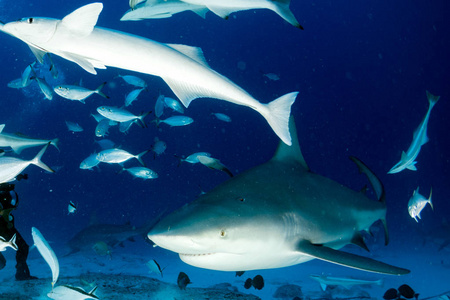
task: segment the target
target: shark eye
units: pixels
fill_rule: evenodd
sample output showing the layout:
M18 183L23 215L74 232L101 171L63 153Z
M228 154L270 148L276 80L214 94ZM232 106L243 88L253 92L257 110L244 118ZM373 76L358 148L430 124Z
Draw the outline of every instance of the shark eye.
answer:
M220 232L220 236L223 237L227 236L226 235L226 232L223 228Z
M30 24L32 24L34 20L33 18L28 18L27 22Z

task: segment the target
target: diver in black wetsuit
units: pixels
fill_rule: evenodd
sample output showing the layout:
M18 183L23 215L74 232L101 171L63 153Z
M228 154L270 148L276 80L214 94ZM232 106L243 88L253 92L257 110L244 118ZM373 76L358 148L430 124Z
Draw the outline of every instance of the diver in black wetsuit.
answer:
M18 196L14 189L14 184L6 183L0 183L0 236L9 241L16 233L16 244L18 248L16 255L16 274L15 276L16 280L21 280L36 279L36 277L30 275L30 271L26 262L29 250L29 247L23 238L14 226L14 218L11 213L18 205ZM4 268L6 264L6 260L0 252L0 270ZM26 175L24 176L19 175L21 179L26 179Z

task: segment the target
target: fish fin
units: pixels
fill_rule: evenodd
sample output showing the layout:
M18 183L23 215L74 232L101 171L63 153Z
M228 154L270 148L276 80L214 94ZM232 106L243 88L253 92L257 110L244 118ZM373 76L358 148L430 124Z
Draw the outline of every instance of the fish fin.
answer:
M299 23L293 14L289 7L290 3L290 0L273 0L271 1L275 6L273 10L276 13L287 22L296 27L302 30L305 29Z
M95 286L92 290L88 292L88 294L97 298L94 294L96 291L98 287L99 286Z
M365 243L363 236L362 237L361 233L357 232L357 234L356 232L351 240L351 243L360 247L368 252L371 252Z
M40 151L35 157L35 158L30 161L30 163L35 165L49 172L54 173L55 171L51 169L51 168L41 161L41 158L44 153L50 144L52 142L48 142Z
M366 175L375 192L377 196L377 200L380 202L385 203L385 192L384 187L382 183L376 175L359 159L353 156L348 157L356 164L358 168L360 173L362 173Z
M199 63L208 68L210 68L210 67L206 61L202 49L198 47L194 47L180 44L165 44L169 47L189 57Z
M87 58L86 57L71 53L65 52L61 54L61 56L77 64L86 71L94 75L97 75L95 68L102 69L106 69L106 66L103 64Z
M197 9L191 10L195 13L204 19L206 18L206 14L209 10L206 8L200 8L202 9Z
M89 35L93 30L98 20L99 15L103 8L103 4L98 2L96 3L92 3L81 7L77 9L62 19L60 24L72 33L78 36L84 37Z
M280 142L274 156L273 156L272 160L281 162L294 161L298 162L308 172L309 168L302 154L301 149L299 145L296 127L293 115L289 120L289 131L291 135L292 145L290 146L281 141Z
M51 146L52 144L59 152L60 150L58 146L59 140L60 139L56 138L50 141Z
M170 78L162 78L168 84L170 88L186 108L190 105L191 101L197 98L202 97L207 97L204 95L209 95L212 93L208 90L202 91L202 87L194 86L183 81L178 80ZM213 98L215 96L210 96Z
M402 150L401 157L401 161L403 161L407 160L407 157L405 152L403 151Z
M2 132L5 126L5 124L1 124L0 127L0 134Z
M16 234L17 236L16 232L10 240L9 243L10 243L12 248L17 251L18 249L18 247L16 243Z
M429 203L433 211L434 209L432 201L432 187L430 190L430 194L428 199L428 203Z
M101 89L107 84L107 82L103 82L100 86L95 89L95 93L96 93L103 97L107 99L111 98L105 94L102 91L101 93Z
M240 9L234 8L228 8L212 6L207 6L208 9L215 14L220 17L226 20L228 19L230 14L234 12L240 11Z
M413 171L417 171L417 167L415 165L417 162L416 161L406 167L408 169Z
M324 283L320 283L321 289L324 291L326 291L327 285Z
M33 45L28 45L30 49L35 56L38 61L42 64L44 61L44 57L47 53L44 49L37 47Z
M136 158L139 162L140 164L141 162L141 165L145 166L145 164L142 159L142 156L148 153L149 151L150 150L145 150L147 151L144 151L136 156Z
M10 146L12 149L16 154L20 154L23 150L27 148L28 147L22 146Z
M431 110L438 101L440 98L440 96L436 96L432 94L428 91L426 91L426 94L429 101L429 110Z
M365 257L333 249L325 246L311 244L309 241L303 240L297 244L297 251L304 253L318 259L353 268L377 273L395 275L402 275L410 273L409 270L397 267L378 261Z

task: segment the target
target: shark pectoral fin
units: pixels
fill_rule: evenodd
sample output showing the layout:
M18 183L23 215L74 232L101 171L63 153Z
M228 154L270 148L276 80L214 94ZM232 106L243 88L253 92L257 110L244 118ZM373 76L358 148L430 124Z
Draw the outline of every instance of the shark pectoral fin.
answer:
M74 11L62 19L60 25L62 26L73 34L80 37L88 36L93 30L97 22L99 15L103 8L103 4L98 2L83 6Z
M413 171L417 171L417 169L415 165L417 163L416 161L406 167L408 169Z
M239 9L233 8L235 9L225 8L223 7L207 6L208 9L215 14L224 19L228 19L229 15L234 12L239 11Z
M61 56L77 64L85 70L90 73L96 75L97 73L95 69L96 68L102 69L106 69L106 66L100 63L90 60L85 57L70 53L64 52Z
M204 19L206 18L206 14L209 10L205 8L201 8L203 9L199 9L191 10L195 13Z
M202 49L198 47L194 47L180 44L165 44L169 47L189 57L199 63L208 68L210 68L203 53Z
M371 252L370 251L365 243L365 242L361 233L357 232L356 232L353 237L351 241L352 244L356 245L369 252Z
M323 283L320 283L321 289L324 291L326 291L327 285Z
M325 246L311 244L309 241L302 240L297 245L297 251L298 251L315 258L333 263L349 267L366 271L392 275L400 275L409 274L409 270L397 267L365 257L337 250L335 250Z
M43 58L47 52L44 50L40 48L36 47L32 45L28 45L30 49L35 56L37 60L41 63L43 63Z

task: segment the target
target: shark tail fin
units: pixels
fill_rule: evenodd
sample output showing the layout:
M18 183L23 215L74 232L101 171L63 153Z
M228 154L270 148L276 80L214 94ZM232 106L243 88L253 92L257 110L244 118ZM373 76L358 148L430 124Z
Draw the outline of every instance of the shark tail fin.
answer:
M103 87L107 84L107 82L103 82L99 87L95 89L95 93L96 93L103 97L107 99L111 98L102 92L101 91Z
M263 116L269 124L273 130L286 145L291 146L292 142L291 137L289 131L289 119L290 115L291 107L295 100L299 92L293 92L284 95L276 99L269 103L264 105L264 109L258 110Z
M438 101L440 98L440 96L436 96L432 94L428 91L426 91L426 94L429 101L429 110L431 110Z
M30 162L30 163L35 165L51 173L52 173L56 172L53 170L44 163L41 160L41 158L50 144L52 142L48 142L40 151Z
M60 139L56 138L50 141L51 146L52 144L60 153L60 150L58 146L59 140Z
M379 179L362 161L357 158L353 156L350 156L350 158L357 166L360 172L361 173L365 174L372 186L379 202L383 203L384 207L386 207L386 199L384 187L382 183ZM385 233L385 244L386 246L389 242L389 235L387 227L386 219L384 216L381 220L383 224Z
M282 18L287 22L296 27L302 30L304 29L302 25L299 24L299 23L293 14L289 7L290 3L290 0L272 0L272 2L275 6L274 10L273 11L275 12Z
M95 286L91 291L90 290L88 294L92 296L96 297L94 293L96 292L98 286Z

